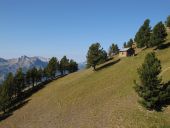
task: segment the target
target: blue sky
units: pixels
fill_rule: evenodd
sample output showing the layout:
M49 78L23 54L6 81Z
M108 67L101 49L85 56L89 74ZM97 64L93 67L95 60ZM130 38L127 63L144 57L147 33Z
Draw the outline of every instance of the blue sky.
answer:
M146 18L149 18L151 21L151 26L155 25L158 21L165 21L166 17L170 14L170 0L101 0L0 0L0 57L5 58L11 58L18 57L22 55L33 56L39 56L50 57L55 56L59 58L66 54L70 58L72 58L79 62L85 61L88 48L91 44L96 42L100 42L102 46L107 51L110 44L113 43L117 43L121 49L123 42L127 41L131 38L133 38L138 29Z

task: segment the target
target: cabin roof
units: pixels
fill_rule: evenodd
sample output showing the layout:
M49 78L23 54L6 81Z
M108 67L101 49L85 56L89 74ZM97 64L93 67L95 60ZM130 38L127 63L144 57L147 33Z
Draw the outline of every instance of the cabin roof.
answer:
M120 49L120 52L128 51L130 48L131 47L127 48Z

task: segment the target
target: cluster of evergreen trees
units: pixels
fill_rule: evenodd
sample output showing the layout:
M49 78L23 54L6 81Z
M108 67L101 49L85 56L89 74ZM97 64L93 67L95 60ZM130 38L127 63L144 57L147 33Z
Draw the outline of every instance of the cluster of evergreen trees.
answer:
M163 22L159 22L152 28L154 29L151 29L150 24L150 20L148 19L145 20L143 24L139 29L135 36L134 40L137 44L137 47L141 48L144 47L149 48L147 47L152 47L157 46L159 48L162 44L163 43L166 41L167 32L166 31L166 27L170 27L170 16L168 16L166 21L165 24Z
M123 47L126 48L132 47L132 46L134 42L132 38L130 39L129 40L126 44L126 42L124 42Z
M166 27L169 27L170 29L170 14L167 18L166 22L165 20Z
M118 45L113 43L113 45L112 43L110 47L109 48L108 55L110 58L114 55L116 55L120 52L119 51Z
M87 57L87 68L92 67L93 67L94 70L96 70L96 65L101 64L107 61L109 59L107 58L112 58L113 56L118 54L119 53L119 49L117 44L112 43L110 47L109 48L108 54L101 46L100 43L95 43L90 46L88 51L87 54L86 59Z
M23 97L25 90L32 89L38 84L49 80L53 80L56 76L57 71L59 71L61 75L61 76L67 74L65 73L70 73L74 72L78 70L78 64L73 60L71 59L70 61L65 55L59 62L56 57L52 57L49 62L47 66L43 69L38 69L34 67L31 69L29 69L25 74L22 70L22 68L19 68L14 76L12 73L9 73L4 81L0 87L0 111L2 111L5 113L9 108L13 106L12 102L17 100L19 101Z
M87 53L86 60L87 58L87 68L92 67L93 67L94 71L96 69L96 65L101 64L107 61L109 59L107 58L112 58L113 56L118 54L120 49L119 48L117 44L113 43L111 45L109 48L108 53L101 47L100 43L93 43L89 48L88 52ZM124 46L125 47L123 48L132 47L133 42L134 43L133 39L131 39L126 43L125 41Z

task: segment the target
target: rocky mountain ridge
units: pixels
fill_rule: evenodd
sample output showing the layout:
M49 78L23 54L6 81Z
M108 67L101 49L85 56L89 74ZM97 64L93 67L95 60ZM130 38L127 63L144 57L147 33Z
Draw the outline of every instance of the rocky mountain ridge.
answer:
M10 72L15 73L16 73L16 72L18 68L22 68L24 72L28 70L28 69L33 67L40 68L45 68L43 67L47 66L49 59L49 58L40 57L36 57L20 56L22 57L12 59L8 59L0 58L0 81L1 81L5 78L6 74Z

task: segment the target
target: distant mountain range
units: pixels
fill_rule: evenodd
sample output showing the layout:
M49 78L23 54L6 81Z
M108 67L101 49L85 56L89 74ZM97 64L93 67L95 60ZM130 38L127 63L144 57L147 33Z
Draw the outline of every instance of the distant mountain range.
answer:
M22 57L11 59L6 59L0 58L0 81L2 81L6 75L6 74L10 72L15 73L16 73L17 69L21 67L22 68L24 72L33 67L40 68L45 68L43 67L47 66L49 60L48 58L38 57L34 57L20 56Z
M16 73L16 72L18 68L22 68L25 73L28 69L35 67L38 68L42 68L46 67L49 61L49 58L40 57L36 57L20 56L22 57L11 59L6 59L0 58L0 82L2 82L3 81L5 77L9 72ZM84 69L86 64L87 63L83 62L78 64L79 70Z

